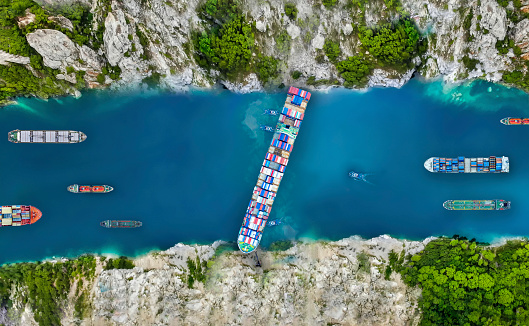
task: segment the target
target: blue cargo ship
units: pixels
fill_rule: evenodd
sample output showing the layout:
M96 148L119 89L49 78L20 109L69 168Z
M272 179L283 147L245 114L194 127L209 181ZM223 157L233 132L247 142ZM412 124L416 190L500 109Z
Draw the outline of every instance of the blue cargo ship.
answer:
M509 173L509 158L504 156L501 157L497 156L491 156L487 158L466 158L462 156L455 158L449 158L433 157L428 159L424 164L425 168L430 172L453 173Z
M290 86L287 97L280 114L270 146L260 169L260 173L240 229L237 242L240 250L245 253L251 253L258 247L282 178L289 159L290 154L292 151L294 142L298 134L311 93Z

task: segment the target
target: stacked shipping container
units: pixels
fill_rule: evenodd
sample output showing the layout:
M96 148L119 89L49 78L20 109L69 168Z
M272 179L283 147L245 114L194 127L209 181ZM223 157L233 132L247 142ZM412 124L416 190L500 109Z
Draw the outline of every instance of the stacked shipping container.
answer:
M285 169L302 121L304 117L306 107L311 95L310 93L290 86L285 104L281 112L271 144L265 156L256 185L254 188L252 197L247 208L238 238L238 246L242 252L249 253L255 250L258 246L275 198L279 185L284 173Z
M11 205L9 206L1 206L0 211L0 217L1 221L0 226L17 226L28 225L36 222L42 215L40 211L34 207L25 205Z
M433 157L427 160L424 165L427 170L431 172L456 173L492 173L509 172L509 158L504 156L502 157L491 156L488 158L466 158L461 156L457 158L447 158Z

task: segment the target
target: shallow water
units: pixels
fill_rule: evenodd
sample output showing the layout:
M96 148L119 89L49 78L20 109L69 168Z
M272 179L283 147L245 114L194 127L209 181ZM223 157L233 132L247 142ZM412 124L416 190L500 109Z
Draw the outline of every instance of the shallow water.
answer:
M1 204L27 204L37 206L43 213L42 219L32 226L0 228L1 262L26 260L93 252L111 252L133 255L157 248L164 249L178 242L210 242L218 239L235 240L261 164L272 134L259 131L259 124L275 125L276 118L262 115L263 109L279 109L285 98L285 93L239 95L219 90L181 95L154 93L117 94L110 92L86 92L81 99L63 98L46 102L34 99L22 99L18 105L0 109L1 136L14 129L70 129L84 131L89 136L84 143L59 145L15 144L0 140L0 150L3 155L1 174ZM364 93L342 90L314 93L270 217L283 219L285 225L265 229L262 245L280 239L302 237L337 239L355 234L369 237L387 233L395 236L417 239L432 235L451 235L456 233L487 242L502 236L526 235L529 231L527 191L529 172L528 127L507 127L498 122L504 116L529 116L528 96L520 91L482 82L445 90L440 82L424 84L414 80L401 89L374 89ZM510 156L511 174L456 175L431 174L424 169L423 161L432 156L505 156ZM512 210L503 212L453 212L444 210L441 203L448 199L495 199L512 200ZM110 184L116 189L108 194L71 194L65 188L73 184ZM135 219L143 221L144 227L130 230L100 228L99 222L106 219ZM350 170L374 174L368 177L373 184L362 183L347 177Z

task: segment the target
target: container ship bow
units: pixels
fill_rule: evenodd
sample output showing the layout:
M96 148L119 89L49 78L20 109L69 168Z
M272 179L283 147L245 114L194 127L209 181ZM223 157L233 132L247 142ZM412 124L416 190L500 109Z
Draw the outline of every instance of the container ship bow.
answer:
M1 222L0 226L4 227L7 226L23 226L33 224L37 222L42 216L42 214L40 210L33 206L25 205L8 205L6 206L1 206L0 211Z
M303 120L306 108L311 96L309 92L292 87L288 90L287 98L279 116L279 120L276 126L274 135L269 148L265 156L252 197L248 206L246 212L238 237L238 245L240 250L245 253L251 253L257 248L260 242L264 228L267 222L281 180L289 160L290 153L292 152L294 142L298 134L301 123Z

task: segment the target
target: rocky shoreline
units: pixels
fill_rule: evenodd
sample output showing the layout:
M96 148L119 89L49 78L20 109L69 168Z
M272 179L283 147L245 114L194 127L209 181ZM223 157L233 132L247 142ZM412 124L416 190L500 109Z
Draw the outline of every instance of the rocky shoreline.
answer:
M340 47L340 58L344 59L358 54L361 49L360 42L353 32L356 23L352 17L348 0L339 0L332 8L327 8L315 0L301 0L289 1L298 9L297 20L284 15L285 1L259 2L255 0L241 0L240 5L246 18L255 28L255 43L261 45L262 54L279 59L279 75L264 84L253 71L235 80L225 80L218 71L204 69L197 64L191 48L193 33L204 29L204 22L197 11L203 2L198 0L177 1L173 0L82 0L83 4L90 6L94 17L93 31L104 25L101 48L93 49L86 45L80 46L71 40L62 31L51 29L38 29L26 35L29 45L42 56L44 65L60 71L57 77L73 84L69 93L74 94L77 72L82 71L84 80L89 88L120 87L136 87L146 78L157 77L161 86L176 91L184 91L192 87L210 87L219 84L234 92L244 93L275 88L280 84L297 86L310 89L332 87L345 81L323 52L324 40L334 40ZM410 17L428 42L427 52L413 58L413 67L404 72L387 68L376 68L369 77L367 87L401 87L417 72L426 79L441 78L449 84L479 78L494 82L501 82L503 73L518 70L529 55L529 18L514 23L508 14L517 11L525 12L529 7L529 1L521 1L521 9L510 6L501 7L496 0L452 0L445 2L414 0L401 0L398 14L387 10L384 0L368 2L363 12L367 26L373 26L397 19L404 13ZM29 67L29 58L0 51L0 64L19 63ZM511 48L499 53L497 42L512 39L512 45L521 51L517 56ZM80 2L71 0L38 0L41 5L67 5ZM119 67L121 74L119 79L113 79L104 73L107 66ZM66 29L72 24L66 17L50 17ZM28 24L33 19L29 12L19 23ZM299 72L301 77L294 79L293 72ZM331 84L313 84L324 80ZM105 79L96 78L103 73Z
M258 251L261 267L256 266L255 255L247 255L233 249L222 252L227 243L219 241L209 245L189 245L179 244L165 251L151 253L134 259L134 269L121 269L103 270L103 257L97 257L94 277L75 282L61 308L63 325L168 325L213 324L236 325L255 324L286 325L290 324L319 325L330 323L354 325L417 325L420 317L417 304L421 289L407 287L396 271L385 277L390 252L413 254L419 253L432 238L421 241L398 240L385 235L367 240L355 236L337 241L296 242L293 247L283 251ZM20 289L11 296L14 305L4 314L0 314L0 321L7 325L37 325L29 304L24 304L24 290ZM188 276L192 273L188 260L203 264L203 281L196 280L190 288ZM77 297L85 290L88 308L83 317L76 316Z

